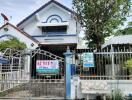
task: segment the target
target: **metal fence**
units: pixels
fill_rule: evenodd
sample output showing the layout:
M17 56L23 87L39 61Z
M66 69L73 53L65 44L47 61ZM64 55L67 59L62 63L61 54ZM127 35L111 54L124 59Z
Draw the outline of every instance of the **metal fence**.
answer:
M0 92L1 92L5 91L14 87L18 85L16 84L8 84L8 82L15 82L24 79L24 74L25 76L24 71L24 63L20 61L22 61L21 57L17 57L9 56L11 57L7 56L3 56L3 58L1 58L2 62L1 60L0 69L0 81L1 79Z
M77 50L75 54L76 56L76 63L75 61L76 67L75 69L76 75L79 75L81 79L98 80L111 80L115 79L122 80L131 80L132 78L132 60L132 53L130 47L129 49L123 48L114 49L112 52L111 49L107 48L108 49L100 50L96 51L98 50L85 49ZM96 66L89 68L84 68L83 65L83 53L90 53L91 51L94 55L94 65Z
M64 59L49 52L41 50L28 50L28 52L26 51L18 51L14 53L11 52L13 51L7 50L2 59L3 61L0 65L0 99L9 98L9 99L14 98L12 99L20 98L24 99L25 98L37 98L37 100L45 98L64 98L65 94L65 90L64 73ZM41 73L37 73L36 68L36 64L37 60L58 60L59 62L59 72L57 73L51 74L53 73L47 73L43 74Z
M17 51L15 52L8 49L4 54L3 58L3 63L0 64L0 99L7 98L37 98L38 100L44 98L53 98L57 97L62 98L64 99L65 93L65 73L64 62L64 58L58 56L51 53L47 51L41 50L28 50L28 52L22 51ZM131 69L132 61L132 49L121 49L121 48L110 50L112 49L107 48L107 49L99 51L95 50L85 49L76 50L72 58L72 65L71 69L72 75L77 75L83 80L118 80L131 80L132 78L132 73ZM56 73L41 73L37 72L36 64L38 60L58 60L59 62L59 71ZM84 68L83 65L83 53L88 53L91 52L94 54L94 65L96 66L89 68Z

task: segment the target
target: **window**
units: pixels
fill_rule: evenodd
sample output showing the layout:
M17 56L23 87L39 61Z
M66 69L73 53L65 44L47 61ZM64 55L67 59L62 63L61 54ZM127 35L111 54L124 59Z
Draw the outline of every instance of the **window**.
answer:
M43 35L50 34L66 34L67 28L67 26L50 26L46 27L42 27L42 33Z

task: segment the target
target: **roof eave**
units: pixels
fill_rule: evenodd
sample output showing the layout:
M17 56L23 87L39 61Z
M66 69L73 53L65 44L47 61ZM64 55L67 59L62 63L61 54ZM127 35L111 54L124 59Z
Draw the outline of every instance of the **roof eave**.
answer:
M38 44L40 44L39 41L31 37L30 35L16 27L8 22L5 24L1 27L0 26L0 30L6 26L7 25L9 25L24 35L33 41Z

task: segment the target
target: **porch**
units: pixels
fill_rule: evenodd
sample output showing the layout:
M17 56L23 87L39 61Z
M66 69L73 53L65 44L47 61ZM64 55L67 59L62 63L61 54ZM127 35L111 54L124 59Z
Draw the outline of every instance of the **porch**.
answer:
M54 54L56 55L64 58L64 54L66 51L68 46L73 53L76 49L77 45L76 43L71 44L73 43L68 44L64 43L66 44L46 44L46 45L44 44L40 44L39 46L40 50L44 50Z

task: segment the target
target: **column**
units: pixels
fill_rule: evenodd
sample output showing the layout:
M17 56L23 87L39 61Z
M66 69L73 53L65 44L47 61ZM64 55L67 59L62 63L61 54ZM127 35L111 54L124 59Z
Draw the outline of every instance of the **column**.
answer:
M65 59L65 91L66 95L65 93L65 99L71 99L71 60L72 52L71 54L70 50L68 46L67 49L66 53L64 53Z

